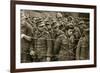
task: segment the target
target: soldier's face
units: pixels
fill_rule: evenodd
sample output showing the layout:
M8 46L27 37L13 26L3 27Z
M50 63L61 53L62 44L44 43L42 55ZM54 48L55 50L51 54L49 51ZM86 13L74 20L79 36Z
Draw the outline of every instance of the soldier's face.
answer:
M58 21L61 21L63 19L60 17L59 16Z
M44 26L38 26L38 30L41 31L45 30L44 29Z
M78 26L82 29L85 27L86 27L85 24L82 24Z
M21 22L21 26L25 26L25 20L22 20Z
M50 24L46 26L48 27L46 28L51 29L51 25Z
M54 32L56 32L60 29L57 27L55 29L54 27Z
M68 33L69 36L72 35L72 29L70 29L69 28Z

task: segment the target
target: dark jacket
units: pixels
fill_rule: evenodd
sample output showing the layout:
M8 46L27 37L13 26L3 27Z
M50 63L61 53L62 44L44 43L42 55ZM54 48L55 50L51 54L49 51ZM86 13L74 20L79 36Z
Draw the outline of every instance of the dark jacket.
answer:
M84 60L89 59L89 41L87 36L83 36L85 37L81 37L78 43L76 51L76 59L80 60Z

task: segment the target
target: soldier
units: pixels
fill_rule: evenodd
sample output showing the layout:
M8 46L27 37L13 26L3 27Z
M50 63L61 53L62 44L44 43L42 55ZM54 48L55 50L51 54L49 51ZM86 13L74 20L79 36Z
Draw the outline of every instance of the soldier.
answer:
M38 26L37 29L39 29L35 32L34 36L35 35L33 39L34 43L33 41L33 48L31 48L32 54L37 56L36 60L34 61L38 62L42 62L49 61L51 60L50 56L51 58L51 42L49 33L46 31L44 31L44 28L45 24L41 23L40 23L36 26Z
M76 45L81 36L81 32L77 24L76 26L75 24L74 29L74 33L76 41Z
M58 27L55 29L57 35L55 40L54 49L54 54L56 58L56 60L61 61L68 60L69 59L68 52L68 39L65 35L63 31L59 30Z
M31 38L33 33L33 29L31 25L27 22L25 21L27 20L23 19L21 21L21 62L24 63L32 61L31 60L31 58L29 54L29 50L31 42Z
M68 29L69 43L69 56L70 56L69 60L74 60L75 58L75 50L74 52L75 48L75 41L74 30L71 25L71 28Z
M76 53L76 59L79 60L84 60L89 59L89 30L88 29L84 29L82 36L79 41L77 46Z
M82 35L83 31L83 30L87 28L87 26L85 22L86 21L81 20L78 25L81 33Z
M72 16L68 16L68 23L73 23L74 17Z
M51 25L52 23L49 22L51 21L46 21L45 23L47 32L49 33L51 42L51 44L52 42L51 47L53 51L54 46L54 41L55 37L54 36L54 32ZM52 57L51 55L51 61L53 58L53 52L52 50L51 53Z
M52 29L50 21L45 21L45 24L47 32L49 32L51 39L55 38L53 36L53 29Z

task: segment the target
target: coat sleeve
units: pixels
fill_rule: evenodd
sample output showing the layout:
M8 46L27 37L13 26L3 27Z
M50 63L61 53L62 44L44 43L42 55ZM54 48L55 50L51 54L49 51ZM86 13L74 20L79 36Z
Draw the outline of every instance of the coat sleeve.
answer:
M47 45L47 56L50 57L51 57L52 53L52 41L49 33L48 32L46 37Z
M60 54L59 53L60 47L61 43L60 45L61 39L59 38L58 37L55 41L54 45L54 49L53 52L54 50L54 55Z
M82 43L81 40L82 39L80 39L77 46L76 51L76 59L79 60L80 56L80 55L81 43Z

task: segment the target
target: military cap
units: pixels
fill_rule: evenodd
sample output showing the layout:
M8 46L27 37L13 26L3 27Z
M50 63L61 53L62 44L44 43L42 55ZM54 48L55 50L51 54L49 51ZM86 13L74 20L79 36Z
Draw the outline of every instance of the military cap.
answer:
M49 21L45 21L45 25L50 25L52 23Z
M80 26L80 24L84 24L85 22L84 21L80 21L79 24Z
M89 28L85 28L87 29L84 29L84 32L89 32Z
M46 25L42 22L39 24L37 25L41 27Z
M71 15L70 17L69 15L68 20L73 20L74 19Z

